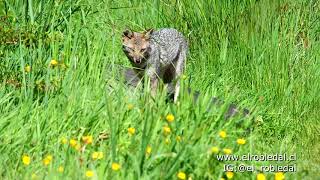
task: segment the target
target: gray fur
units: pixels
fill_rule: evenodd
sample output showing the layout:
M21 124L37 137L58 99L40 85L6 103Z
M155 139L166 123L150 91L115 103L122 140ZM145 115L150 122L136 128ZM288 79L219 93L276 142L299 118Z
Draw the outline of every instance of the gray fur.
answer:
M151 93L154 95L158 85L160 79L167 85L168 91L174 93L174 100L176 103L180 90L180 82L177 80L179 76L181 76L185 68L186 58L188 49L188 45L186 40L180 32L175 29L171 28L164 28L157 31L152 31L149 35L148 33L149 39L148 53L141 62L137 64L133 62L133 66L143 69L145 73L145 75L149 77L151 82Z

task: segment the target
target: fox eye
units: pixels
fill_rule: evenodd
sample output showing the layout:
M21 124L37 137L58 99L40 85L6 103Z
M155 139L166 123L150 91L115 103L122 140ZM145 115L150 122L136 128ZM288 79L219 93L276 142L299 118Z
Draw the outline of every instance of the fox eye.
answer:
M122 46L123 50L129 52L127 51L131 51L133 50L129 47L124 45Z
M143 48L142 47L141 52L145 52L147 48Z

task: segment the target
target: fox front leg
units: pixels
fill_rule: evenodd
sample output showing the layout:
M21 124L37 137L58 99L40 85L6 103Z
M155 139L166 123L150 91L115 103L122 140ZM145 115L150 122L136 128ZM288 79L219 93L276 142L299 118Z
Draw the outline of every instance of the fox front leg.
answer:
M155 97L156 95L157 90L158 86L158 78L156 77L154 78L152 78L150 79L151 83L150 81L151 85L151 93L152 97Z
M146 70L146 74L149 79L150 77L150 82L151 96L154 97L156 96L156 94L158 86L158 82L159 82L158 78L158 74L159 74L156 68L154 67L150 67Z

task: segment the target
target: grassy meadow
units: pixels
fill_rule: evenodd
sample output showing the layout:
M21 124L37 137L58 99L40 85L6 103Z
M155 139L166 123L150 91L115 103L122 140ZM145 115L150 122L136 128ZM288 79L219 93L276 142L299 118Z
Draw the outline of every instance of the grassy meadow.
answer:
M186 179L190 180L207 179L316 179L320 177L320 115L320 2L315 0L159 0L152 1L68 0L1 0L0 6L0 179ZM121 35L126 26L140 32L149 28L173 27L184 33L190 46L185 75L181 79L182 85L201 92L199 101L194 103L191 96L182 91L178 104L166 103L165 92L159 93L155 99L151 98L149 89L129 89L117 79L117 65L131 66L122 51ZM250 118L235 117L226 121L224 115L227 105L207 111L207 106L212 96L222 97L227 103L233 102L252 111ZM253 155L268 154L279 154L296 155L296 161L219 161L216 157L224 154L241 155L249 153ZM273 165L291 165L296 164L296 172L260 172L262 166ZM244 165L254 167L254 171L236 172L224 172L224 164Z

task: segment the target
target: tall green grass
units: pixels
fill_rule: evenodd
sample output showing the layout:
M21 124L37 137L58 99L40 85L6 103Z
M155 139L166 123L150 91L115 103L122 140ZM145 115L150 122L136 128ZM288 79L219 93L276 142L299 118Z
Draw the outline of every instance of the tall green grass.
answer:
M93 170L95 179L176 179L178 172L183 172L193 179L218 179L227 176L223 170L223 164L238 164L244 162L218 162L211 151L211 147L224 148L231 148L234 154L273 154L278 153L297 154L297 161L293 162L252 161L244 163L258 168L262 165L277 164L297 164L297 173L285 173L286 179L313 179L319 176L319 148L320 70L319 53L320 5L318 1L271 0L265 1L250 0L246 1L189 0L181 1L116 1L80 0L72 1L52 0L48 1L36 0L5 0L0 3L1 18L0 23L0 149L1 179L61 179L84 179L86 170ZM135 91L127 88L115 79L116 68L110 71L107 66L117 64L130 66L121 49L121 33L126 26L138 31L150 28L173 27L182 32L188 39L190 46L186 72L187 78L182 80L184 85L201 91L200 101L195 105L188 94L183 94L178 104L166 103L164 93L159 94L157 101L149 97L148 89ZM252 117L245 119L237 117L225 122L223 116L226 106L207 112L207 106L211 96L218 96L252 110ZM93 144L87 145L82 153L67 144L60 143L62 138L75 139L83 145L81 137L85 135L92 135L94 139ZM260 171L234 173L234 179L254 179ZM105 154L102 160L92 160L91 155L94 151L101 151ZM53 159L49 166L43 165L42 160L47 154L53 155ZM31 163L27 166L22 163L22 155L31 156ZM121 164L120 171L115 172L111 168L112 161ZM166 122L165 116L171 113L176 117L172 123ZM163 126L169 126L172 131L168 137L163 134ZM236 140L242 137L246 139L246 145L237 145ZM127 131L130 126L136 129L136 135L130 136ZM220 130L226 131L228 136L224 139L218 136ZM263 172L269 180L274 178L274 173ZM53 59L59 62L58 66L49 65ZM64 167L64 173L56 171L60 165ZM152 148L151 154L146 154L147 146ZM25 66L31 66L31 72L26 72ZM182 141L177 140L177 136L181 137ZM133 110L127 107L133 105Z

